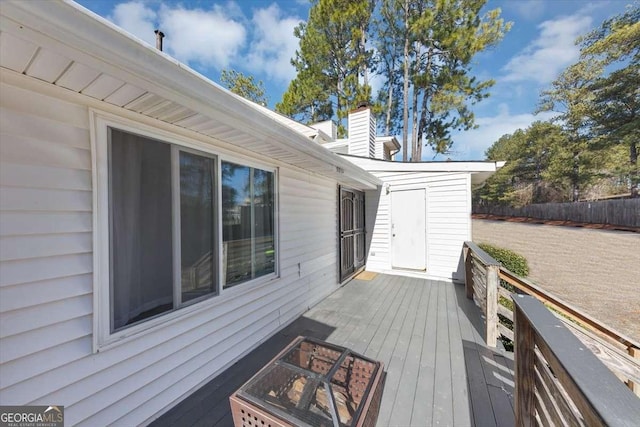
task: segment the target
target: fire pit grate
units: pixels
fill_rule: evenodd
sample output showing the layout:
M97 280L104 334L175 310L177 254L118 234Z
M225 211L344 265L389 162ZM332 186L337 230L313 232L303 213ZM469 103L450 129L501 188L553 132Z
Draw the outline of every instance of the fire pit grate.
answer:
M374 426L377 418L383 387L383 373L382 364L344 348L310 338L299 337L274 359L235 393L230 397L235 427L313 426L328 427Z

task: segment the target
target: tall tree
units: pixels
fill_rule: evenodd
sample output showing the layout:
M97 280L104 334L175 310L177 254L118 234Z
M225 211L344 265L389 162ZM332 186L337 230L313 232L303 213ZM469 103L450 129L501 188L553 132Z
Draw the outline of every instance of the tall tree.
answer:
M402 4L396 0L382 0L377 16L374 22L374 32L376 36L376 59L378 72L384 79L384 83L378 95L378 101L381 106L381 111L379 123L383 123L382 127L385 135L401 134L401 114L402 103L400 99L402 92L403 80L401 70L401 65L403 61L404 42L398 42L404 40L404 29Z
M511 134L503 136L488 149L485 154L488 159L497 161L502 160L506 161L506 165L490 178L484 187L478 191L480 197L488 202L518 206L531 203L537 203L551 201L563 201L563 178L557 179L553 174L552 166L558 151L565 145L568 137L560 126L547 122L536 121L524 130L520 129Z
M276 110L284 114L306 122L330 119L335 114L337 118L339 135L344 135L345 130L342 122L349 110L356 107L359 102L371 102L371 90L367 83L373 53L365 44L373 7L373 0L313 0L308 21L299 25L293 32L300 40L300 46L292 60L297 72L295 79L291 82L281 101L276 106Z
M256 81L254 77L234 70L229 70L223 69L221 72L221 84L232 92L256 103L263 105L267 105L268 99L265 94L265 88L262 81Z
M638 153L640 146L640 2L637 2L624 13L607 20L598 28L594 30L581 39L581 63L599 64L602 73L608 68L617 67L607 75L601 75L593 81L590 87L592 94L594 131L600 138L600 144L605 147L612 147L622 145L628 147L629 158L628 165L629 186L633 195L638 197L640 182L640 174L638 168Z
M568 140L562 150L557 151L554 161L554 170L557 177L566 177L570 182L573 201L578 201L583 187L594 177L592 163L594 159L592 130L594 112L593 100L594 96L590 88L594 79L600 71L599 65L586 62L580 62L569 67L553 82L551 88L542 92L542 96L538 111L554 111L559 113L552 121L562 125L568 136Z
M412 128L414 161L421 161L423 144L429 146L437 153L447 153L453 142L451 135L451 130L468 130L475 127L474 116L470 106L487 97L489 88L494 84L493 80L481 81L472 75L472 59L478 53L498 43L511 26L500 18L500 9L490 10L481 16L480 11L487 0L431 0L426 2L422 2L417 19L411 23L411 30L415 38L414 44L415 50L413 82L413 123L418 126Z
M493 84L493 80L481 81L472 76L471 62L474 55L498 43L511 25L501 20L499 8L481 15L480 11L487 0L383 0L380 13L385 24L378 26L378 39L392 44L391 56L385 55L390 51L378 48L383 59L394 58L395 62L387 61L382 68L387 79L386 92L379 97L387 101L387 120L391 122L401 122L403 153L404 160L421 161L422 147L426 144L439 153L446 153L452 144L451 131L474 128L474 116L469 106L488 96L488 90ZM393 90L399 86L394 83L401 78L402 97L392 98Z

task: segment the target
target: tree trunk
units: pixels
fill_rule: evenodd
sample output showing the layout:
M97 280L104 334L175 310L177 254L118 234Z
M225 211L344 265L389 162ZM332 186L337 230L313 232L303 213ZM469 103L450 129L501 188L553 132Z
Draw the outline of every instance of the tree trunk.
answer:
M340 113L341 109L341 96L340 96L342 88L342 82L339 77L337 82L336 105L336 114L338 131L338 135L339 137L343 137L346 135L340 135L341 131L342 128L343 131L342 122L342 118Z
M418 140L417 153L418 161L422 161L422 151L425 144L423 141L424 131L426 129L428 108L429 91L427 89L423 95L421 107L420 118L418 128L418 135L417 142Z
M404 38L404 47L403 70L404 71L403 102L403 161L408 162L408 119L409 111L408 113L409 95L409 47L410 43L409 22L409 0L405 0L404 3Z
M363 86L366 86L365 87L369 85L368 78L368 70L366 62L367 61L363 61L361 66L363 78ZM361 36L361 53L364 57L366 50L366 34L364 26L364 24L361 28L362 35Z
M415 84L413 89L412 106L412 145L412 154L411 161L415 162L419 161L417 150L418 142L418 98L420 90Z
M385 136L388 136L390 133L391 120L392 116L393 104L393 94L394 84L393 80L389 79L389 83L387 104L385 122Z
M417 161L422 161L422 150L424 145L423 141L424 131L427 127L428 102L430 98L431 88L428 82L425 88L422 100L420 112L420 119L417 127L416 150ZM433 48L429 47L427 54L427 61L425 69L426 73L430 73L433 56Z
M579 199L580 184L579 181L579 152L573 152L573 161L571 181L572 187L572 201L576 203Z
M631 197L638 197L640 190L639 188L640 184L640 180L638 168L638 143L632 135L630 145L630 163L631 167L630 174L630 187Z

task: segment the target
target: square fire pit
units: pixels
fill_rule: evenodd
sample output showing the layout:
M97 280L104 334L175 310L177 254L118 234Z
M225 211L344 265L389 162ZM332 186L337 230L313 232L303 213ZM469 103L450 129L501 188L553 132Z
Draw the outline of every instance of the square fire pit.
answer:
M313 426L328 427L375 426L379 410L384 383L382 363L371 360L348 349L306 337L298 337L293 342L229 398L235 427L268 427Z

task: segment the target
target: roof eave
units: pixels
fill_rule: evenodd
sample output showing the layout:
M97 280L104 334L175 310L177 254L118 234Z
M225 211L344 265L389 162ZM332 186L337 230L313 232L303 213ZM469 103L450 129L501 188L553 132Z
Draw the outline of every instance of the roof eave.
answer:
M244 130L257 139L276 144L332 166L334 173L328 175L335 178L341 174L348 176L366 188L374 188L380 184L379 180L360 168L332 153L286 125L275 120L255 106L240 100L233 94L171 57L142 42L111 23L75 3L66 0L62 2L4 2L2 9L2 30L10 29L19 32L21 23L29 23L32 29L37 29L35 35L45 44L49 38L81 54L85 59L100 63L107 72L147 90L152 90L160 96L205 114L222 119L231 126ZM219 100L213 104L212 99Z

